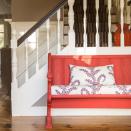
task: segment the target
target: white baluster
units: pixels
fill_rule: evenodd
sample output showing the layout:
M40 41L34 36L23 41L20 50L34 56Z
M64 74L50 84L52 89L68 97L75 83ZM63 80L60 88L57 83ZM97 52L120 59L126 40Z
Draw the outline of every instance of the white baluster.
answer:
M24 43L25 45L25 58L26 70L25 69L26 82L28 81L28 44L26 39Z
M69 42L69 44L70 48L74 48L75 46L75 33L73 28L74 24L74 14L73 7L75 0L68 0L69 9L68 16L69 22L68 20L69 26L69 33L68 34L69 38L68 36Z
M28 43L26 39L22 44L24 44L25 50L25 55L24 53L25 57L25 79L27 83L28 79ZM20 37L21 36L27 31L23 32L19 32Z
M15 88L19 87L18 86L17 79L17 53L16 55L17 41L16 32L14 29L12 32L11 46L12 51L11 49L12 57L12 84L11 82L12 89Z
M111 47L112 45L112 40L111 27L111 0L108 0L108 8L109 12L108 17L108 25L109 29L108 36L108 46Z
M99 0L96 0L96 47L97 47L101 46L99 44L99 34L98 30L99 20L98 12L99 6Z
M46 23L47 33L47 51L49 54L50 50L50 44L49 46L50 42L50 38L49 40L50 36L50 19L48 19Z
M87 0L84 0L83 3L84 15L84 40L83 38L84 42L84 48L88 47L87 46L87 39L86 26L87 26L86 23L86 14L87 4Z
M38 41L39 35L39 30L37 30L36 33L36 72L38 72L39 68L39 62L38 64L39 58L39 52L38 45L39 39Z
M124 6L124 0L121 0L120 4L121 12L121 36L120 34L121 38L120 36L121 40L121 47L124 47L124 30L123 32L124 20L123 12Z
M58 39L57 52L58 53L59 53L61 49L60 36L60 8L57 12L57 23L58 21L57 28L57 32L58 34L57 33Z

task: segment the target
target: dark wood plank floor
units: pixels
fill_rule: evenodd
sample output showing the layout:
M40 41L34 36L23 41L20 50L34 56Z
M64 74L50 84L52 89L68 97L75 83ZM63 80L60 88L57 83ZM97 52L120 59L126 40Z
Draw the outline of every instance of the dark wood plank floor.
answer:
M0 131L73 131L71 130L76 131L131 131L131 117L112 117L114 116L106 117L108 116L102 117L97 117L91 116L93 117L53 117L53 129L48 130L44 128L44 124L45 120L44 117L13 117L12 119L6 118L0 118Z

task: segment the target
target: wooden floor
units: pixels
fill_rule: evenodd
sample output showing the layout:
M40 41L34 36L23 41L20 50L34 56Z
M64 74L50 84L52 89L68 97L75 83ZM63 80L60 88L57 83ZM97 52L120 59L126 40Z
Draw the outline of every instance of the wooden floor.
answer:
M96 117L92 116L94 117L53 117L53 129L48 130L44 128L44 124L45 120L44 117L15 117L11 119L2 117L0 119L0 131L73 131L71 130L76 131L131 131L131 117Z
M9 118L11 114L11 103L10 100L11 102L10 97L8 94L6 89L5 91L5 88L0 88L0 118L5 118L3 119L8 118Z

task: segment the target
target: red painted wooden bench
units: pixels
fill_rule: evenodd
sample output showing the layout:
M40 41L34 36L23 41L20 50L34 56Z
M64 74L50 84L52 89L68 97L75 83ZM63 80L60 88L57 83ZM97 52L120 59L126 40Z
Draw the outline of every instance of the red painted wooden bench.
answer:
M46 128L52 128L52 122L51 109L54 108L131 108L131 95L121 95L123 94L117 95L113 94L109 95L62 95L52 95L51 92L51 86L54 85L67 85L69 84L70 76L69 64L71 64L83 66L99 66L112 64L114 65L114 69L116 84L129 85L131 85L131 55L94 55L96 56L90 55L78 55L80 56L74 55L53 55L49 54L48 57L48 94L47 111L46 124Z

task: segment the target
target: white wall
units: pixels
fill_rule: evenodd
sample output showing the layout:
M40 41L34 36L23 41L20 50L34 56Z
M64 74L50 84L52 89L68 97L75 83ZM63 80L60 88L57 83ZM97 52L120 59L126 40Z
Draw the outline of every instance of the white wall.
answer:
M40 70L39 71L39 72L33 76L32 77L32 78L28 80L29 81L24 84L24 85L19 88L12 88L12 115L15 116L26 116L30 115L33 116L42 115L44 111L44 107L33 107L33 104L41 97L47 92L47 65L46 65Z

